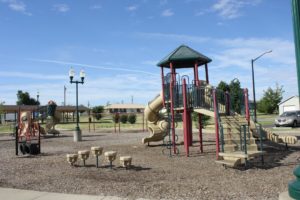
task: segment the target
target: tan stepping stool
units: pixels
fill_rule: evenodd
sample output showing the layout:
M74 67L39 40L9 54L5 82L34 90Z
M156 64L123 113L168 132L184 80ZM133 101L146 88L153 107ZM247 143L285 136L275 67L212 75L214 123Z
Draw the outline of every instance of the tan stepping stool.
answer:
M120 164L127 169L131 166L132 161L132 157L130 156L121 156L120 159Z
M85 167L85 162L89 157L90 151L86 150L81 150L83 151L78 151L78 155L81 160L83 160L83 163Z
M108 151L104 153L104 155L106 159L106 160L110 162L110 168L112 168L112 163L116 158L117 152L115 151Z
M73 166L75 162L76 162L78 158L78 154L68 154L66 155L68 163L72 166Z
M102 154L103 148L101 147L91 147L91 151L92 153L96 158L96 166L98 169L99 164L98 157Z

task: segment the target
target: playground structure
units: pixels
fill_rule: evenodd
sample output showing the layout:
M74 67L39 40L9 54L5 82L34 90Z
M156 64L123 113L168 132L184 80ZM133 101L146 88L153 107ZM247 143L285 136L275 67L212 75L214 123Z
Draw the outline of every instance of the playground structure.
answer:
M193 145L192 124L192 112L198 113L199 141L200 152L203 153L202 127L202 116L206 115L214 118L215 124L216 154L216 162L226 166L234 167L240 164L247 166L247 160L260 156L263 163L263 140L267 139L273 142L280 143L293 144L297 142L297 138L292 136L281 137L266 129L262 129L260 125L251 121L249 109L248 90L244 89L238 92L238 96L217 89L209 84L208 69L208 63L213 60L192 49L182 44L161 61L157 64L161 68L162 90L161 94L148 104L145 111L145 116L148 121L148 129L152 135L143 139L143 143L162 140L168 137L168 142L164 141L170 151L170 155L179 153L176 143L177 137L175 131L175 125L177 120L182 117L183 124L184 146L186 156L189 156L189 147ZM188 76L180 76L175 69L192 68L194 73L194 80L190 81ZM198 69L203 64L205 68L205 81L199 80ZM169 68L170 72L165 77L164 72L164 68ZM165 108L166 113L158 113L163 108ZM255 143L258 138L259 144ZM236 106L238 101L240 106Z
M44 135L45 133L55 135L59 135L60 133L59 131L55 129L55 125L60 122L60 118L61 114L58 112L56 110L57 105L56 104L54 101L50 100L48 103L47 110L47 116L43 116L46 118L46 123L45 130L43 130Z
M59 121L59 113L56 112L56 103L53 101L49 101L48 106L46 107L42 107L35 112L19 110L18 115L18 125L16 126L15 143L15 149L16 155L19 155L19 148L22 154L28 154L35 155L41 153L41 135L46 135L46 133L55 135L59 135L59 131L55 130L55 126ZM47 120L45 128L41 127L39 122L43 117ZM45 108L47 109L47 113L45 116L41 116L35 117L35 115L40 115Z
M18 125L16 128L15 147L16 155L20 154L19 153L19 147L22 154L30 154L35 155L40 153L40 149L41 149L40 145L41 133L41 129L39 123L33 120L32 115L32 113L28 111L20 111L19 114L19 120Z

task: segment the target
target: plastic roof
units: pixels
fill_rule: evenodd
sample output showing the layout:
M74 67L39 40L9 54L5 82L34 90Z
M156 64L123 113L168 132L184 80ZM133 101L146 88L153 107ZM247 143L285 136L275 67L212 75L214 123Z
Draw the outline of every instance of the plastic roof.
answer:
M203 65L212 61L211 59L204 55L185 45L181 45L173 51L167 56L160 61L157 65L161 67L171 68L170 67L170 63L172 62L174 68L188 68L196 66L195 65L196 60L198 64L198 66Z

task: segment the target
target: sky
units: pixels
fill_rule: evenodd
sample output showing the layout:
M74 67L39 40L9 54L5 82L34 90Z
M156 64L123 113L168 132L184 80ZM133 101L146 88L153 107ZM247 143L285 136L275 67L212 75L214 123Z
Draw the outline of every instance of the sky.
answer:
M284 90L283 99L298 94L291 7L291 0L129 0L53 0L49 1L31 0L0 0L0 100L7 105L15 104L17 100L17 91L21 90L28 93L35 98L39 92L39 100L43 106L50 100L54 100L58 105L62 105L64 101L64 85L66 89L66 105L75 105L76 94L75 85L69 83L68 72L72 66L76 73L76 81L82 68L86 74L85 83L79 86L79 104L92 106L103 105L110 103L132 103L145 104L156 96L161 90L160 68L156 66L159 61L180 45L185 44L212 59L208 66L210 83L216 87L220 81L229 82L235 78L240 79L241 87L249 89L249 98L252 99L252 89L251 60L267 51L273 50L254 62L256 99L259 100L268 87L275 88L277 82ZM179 72L181 76L186 75L192 76L192 69L184 69ZM204 80L205 75L203 67L199 67L199 78Z

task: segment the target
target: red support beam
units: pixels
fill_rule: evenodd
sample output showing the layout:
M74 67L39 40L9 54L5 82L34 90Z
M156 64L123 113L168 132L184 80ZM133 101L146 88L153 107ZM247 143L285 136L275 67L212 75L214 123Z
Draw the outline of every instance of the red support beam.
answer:
M244 97L245 101L245 112L246 118L248 122L248 126L250 124L250 120L249 105L249 101L248 90L246 87L244 90L244 95L245 99Z
M194 74L195 84L196 86L200 86L199 76L198 67L198 63L196 60L194 67Z
M164 87L164 70L162 66L161 68L161 73L162 87L162 93L163 105L165 108L165 102Z
M216 91L214 88L213 93L214 109L215 121L215 125L216 141L216 158L218 161L219 157L220 148L219 141L219 128L218 115L217 111L218 113L218 109L217 102L218 104L216 97Z
M208 66L206 62L205 67L206 81L207 84L209 84L209 80L208 71Z
M199 138L200 148L200 152L203 153L203 145L202 130L202 115L200 114L198 114L198 119L199 133Z
M177 153L176 146L175 129L175 124L174 107L174 98L173 89L175 85L176 81L175 72L174 74L175 70L174 71L173 66L171 62L170 65L171 74L170 89L170 94L171 106L170 111L171 109L171 127L172 137L172 141L173 151L175 155Z
M183 79L182 92L183 90L183 105L184 109L183 114L183 121L184 139L184 146L186 153L187 158L189 155L189 148L190 144L189 137L189 128L190 124L188 115L191 114L188 112L187 103L187 96L186 85L186 81L187 80Z

